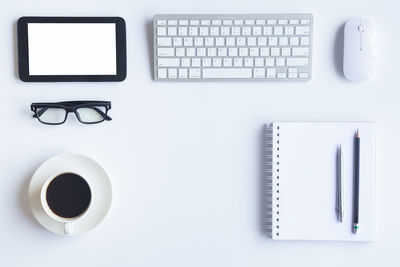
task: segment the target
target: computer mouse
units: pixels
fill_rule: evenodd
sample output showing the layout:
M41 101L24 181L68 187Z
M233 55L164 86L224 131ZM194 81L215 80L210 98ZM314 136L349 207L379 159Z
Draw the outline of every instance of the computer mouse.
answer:
M347 80L354 82L360 82L365 81L371 78L375 71L376 61L376 27L371 20L364 18L355 18L346 22L344 27L343 68L344 75Z

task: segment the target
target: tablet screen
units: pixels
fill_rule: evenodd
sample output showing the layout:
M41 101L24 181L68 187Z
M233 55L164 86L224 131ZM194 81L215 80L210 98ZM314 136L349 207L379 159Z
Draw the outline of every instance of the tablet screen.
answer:
M28 41L29 75L117 75L117 58L116 23L27 23Z

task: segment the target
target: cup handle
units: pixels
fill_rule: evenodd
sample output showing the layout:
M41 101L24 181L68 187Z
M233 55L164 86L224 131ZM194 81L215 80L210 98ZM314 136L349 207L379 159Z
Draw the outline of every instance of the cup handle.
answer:
M66 222L68 223L64 223L64 233L67 235L71 235L73 231L73 227L72 222Z

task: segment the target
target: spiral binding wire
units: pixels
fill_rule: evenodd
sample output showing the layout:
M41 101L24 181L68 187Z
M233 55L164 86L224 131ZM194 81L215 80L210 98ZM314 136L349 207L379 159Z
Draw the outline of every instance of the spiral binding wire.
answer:
M279 237L279 126L275 124L270 124L265 126L265 146L266 150L265 165L266 170L265 195L265 225L268 236L275 238Z

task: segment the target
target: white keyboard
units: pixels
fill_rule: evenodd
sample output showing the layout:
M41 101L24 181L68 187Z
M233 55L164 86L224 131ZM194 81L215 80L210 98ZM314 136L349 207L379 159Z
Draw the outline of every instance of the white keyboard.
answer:
M154 15L154 78L158 81L307 81L311 79L313 17L312 14L268 14L264 15Z

